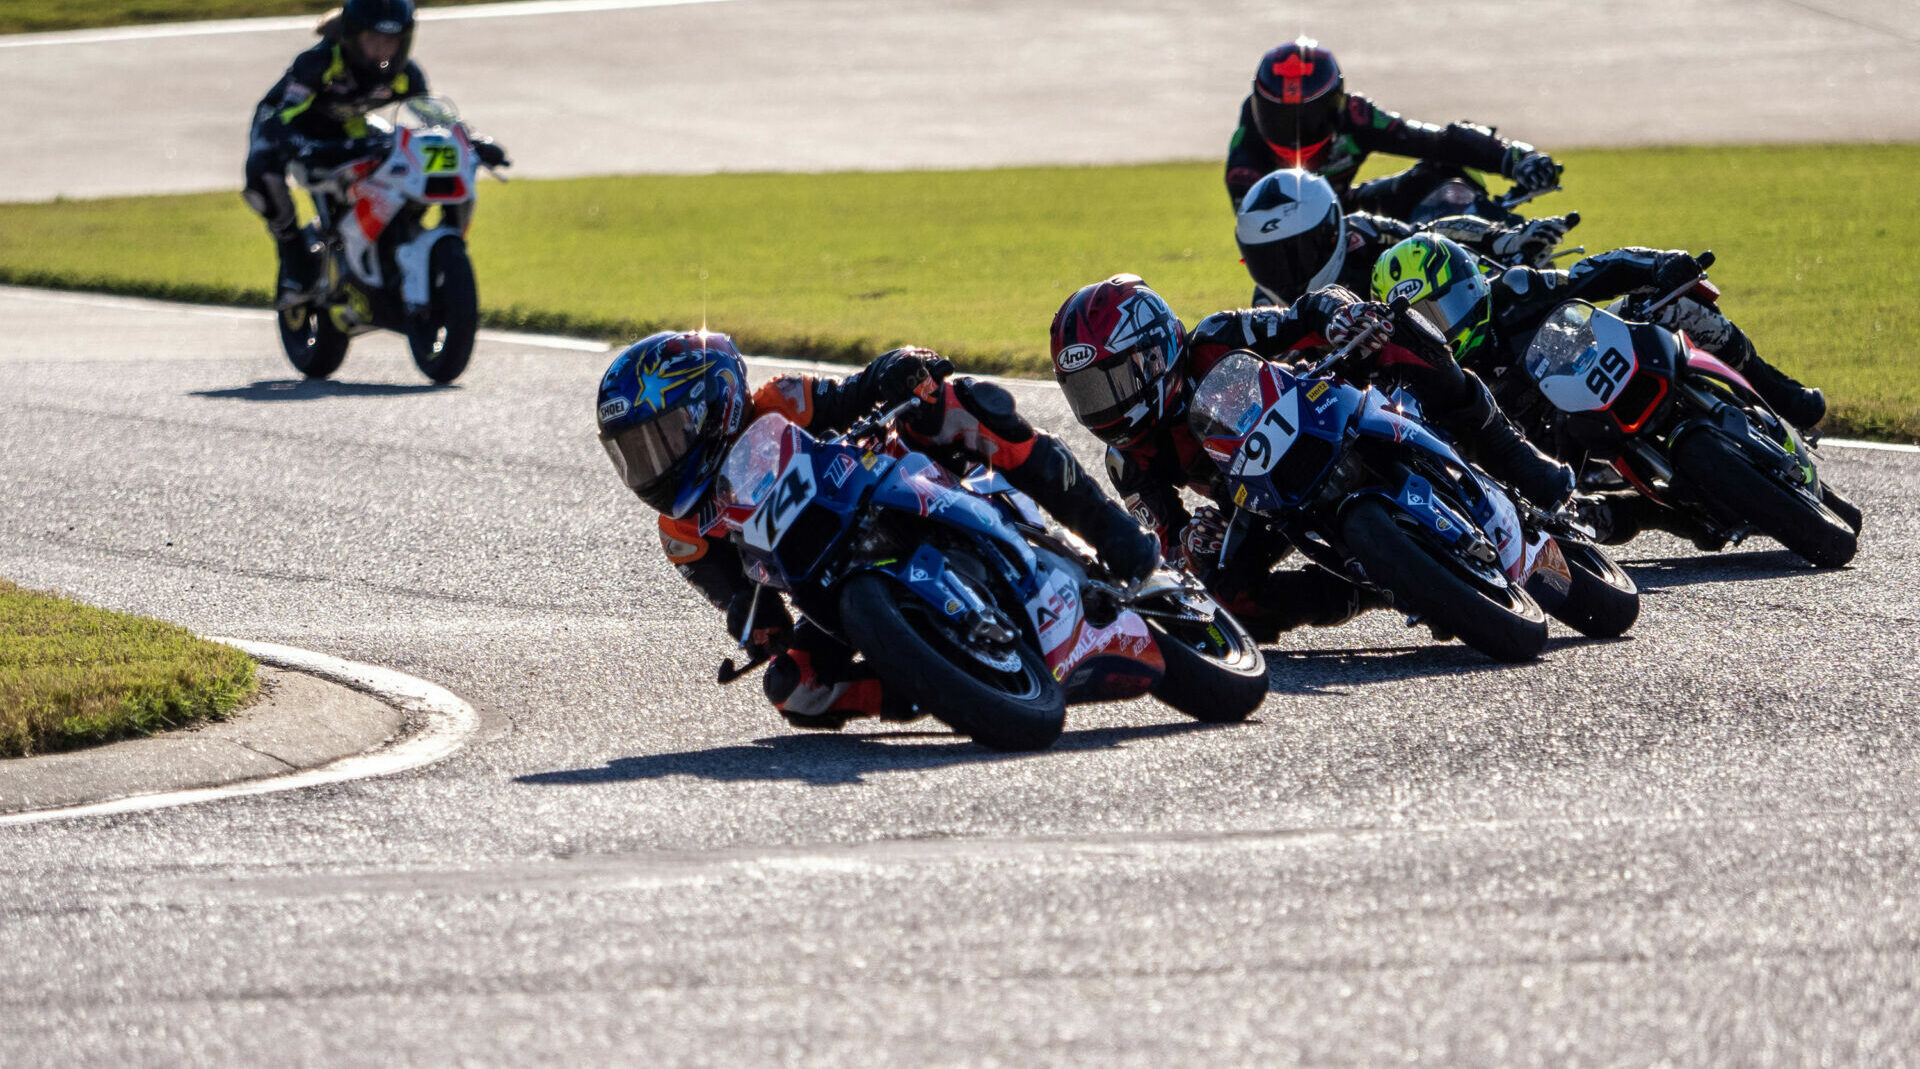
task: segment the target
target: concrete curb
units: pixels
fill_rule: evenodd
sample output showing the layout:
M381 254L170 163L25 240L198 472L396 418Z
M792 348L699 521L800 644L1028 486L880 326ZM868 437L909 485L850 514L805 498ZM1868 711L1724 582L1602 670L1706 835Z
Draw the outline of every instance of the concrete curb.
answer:
M92 750L27 758L0 769L0 826L142 811L392 774L436 762L456 751L480 723L475 709L442 687L397 672L285 646L214 637L242 649L271 668L262 670L269 697L234 719L167 735L127 741Z

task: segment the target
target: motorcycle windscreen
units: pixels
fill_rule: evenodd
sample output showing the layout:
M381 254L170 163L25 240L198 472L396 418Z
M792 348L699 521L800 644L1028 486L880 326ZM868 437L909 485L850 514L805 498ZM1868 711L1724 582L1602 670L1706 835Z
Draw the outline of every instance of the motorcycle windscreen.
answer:
M1260 381L1265 362L1246 352L1234 352L1226 355L1210 370L1197 389L1188 414L1189 428L1202 444L1226 439L1237 440L1246 434L1265 407ZM1209 448L1209 455L1223 465L1231 460L1231 455L1218 456Z
M601 440L625 484L632 490L643 493L654 487L693 451L699 425L691 406L681 406L648 423L627 427Z
M759 506L773 486L782 468L784 440L791 421L777 413L768 413L755 420L731 447L718 475L715 486L716 499L723 508L744 517Z
M1522 362L1527 372L1553 406L1567 412L1599 411L1610 405L1619 386L1630 376L1637 362L1623 323L1583 301L1568 301L1550 314L1538 329Z

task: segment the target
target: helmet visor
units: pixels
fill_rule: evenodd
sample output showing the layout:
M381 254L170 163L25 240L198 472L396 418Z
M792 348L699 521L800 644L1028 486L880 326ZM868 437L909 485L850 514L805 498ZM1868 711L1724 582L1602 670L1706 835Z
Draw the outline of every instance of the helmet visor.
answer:
M681 407L669 411L658 419L625 428L601 440L625 484L644 498L692 452L697 440L698 425L688 407Z
M1128 359L1110 362L1104 366L1095 364L1061 377L1061 387L1073 412L1082 424L1097 432L1101 427L1114 423L1137 404L1148 383L1137 354Z
M1458 279L1444 289L1413 304L1411 310L1429 321L1451 340L1458 340L1460 334L1476 322L1478 308L1487 293L1487 286L1479 275Z
M1318 98L1297 103L1282 103L1257 92L1253 94L1255 125L1263 139L1275 146L1287 148L1303 148L1317 144L1327 139L1333 134L1340 107L1342 93L1328 93Z
M1249 273L1255 282L1289 304L1295 301L1310 288L1311 283L1333 257L1340 232L1339 207L1331 207L1323 221L1307 231L1262 244L1241 243L1241 250Z

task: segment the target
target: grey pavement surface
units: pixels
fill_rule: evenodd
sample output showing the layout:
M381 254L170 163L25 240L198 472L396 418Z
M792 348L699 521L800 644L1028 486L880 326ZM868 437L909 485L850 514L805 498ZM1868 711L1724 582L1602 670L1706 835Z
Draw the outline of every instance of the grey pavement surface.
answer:
M359 342L334 383L295 383L262 315L0 288L0 575L196 628L304 647L432 679L480 705L497 726L446 761L405 775L135 815L0 830L0 1060L11 1064L368 1063L713 1064L1903 1063L1919 1035L1920 835L1916 835L1920 455L1829 449L1823 470L1867 510L1869 529L1852 568L1817 574L1766 542L1711 556L1653 537L1623 554L1646 596L1641 625L1621 642L1558 636L1539 664L1503 668L1374 613L1349 627L1290 635L1272 654L1271 698L1250 724L1203 729L1148 701L1076 709L1055 751L1000 757L921 724L789 733L750 684L717 689L710 674L727 647L714 614L663 564L647 513L614 480L592 434L591 399L606 356L487 341L456 388L427 387L394 339ZM1065 424L1051 390L1019 388L1042 423Z
M1920 139L1920 0L1529 0L1522 2L1226 0L1174 4L1150 0L739 0L645 9L422 23L416 49L432 85L513 150L519 175L936 168L1220 158L1261 51L1306 31L1336 50L1353 86L1387 107L1439 123L1467 117L1546 147L1655 143L1904 140ZM75 43L70 36L0 39L0 200L239 188L251 108L312 34L296 29Z
M341 685L309 675L261 667L259 697L232 718L150 738L134 739L96 748L0 762L0 815L38 810L271 777L318 766L378 747L401 730L404 717L398 709Z

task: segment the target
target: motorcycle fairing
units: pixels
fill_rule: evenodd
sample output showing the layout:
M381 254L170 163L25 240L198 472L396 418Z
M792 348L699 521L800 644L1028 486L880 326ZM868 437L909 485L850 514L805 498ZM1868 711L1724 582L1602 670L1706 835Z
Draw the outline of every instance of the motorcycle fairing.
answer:
M1049 657L1049 666L1073 703L1130 698L1158 683L1165 673L1165 658L1141 617L1125 611L1104 627L1082 626L1074 647L1058 660Z
M871 500L877 506L908 512L991 539L1021 572L1031 576L1036 563L1030 547L992 505L966 491L950 472L923 454L909 453L889 468L874 489Z
M427 307L431 299L431 275L429 267L433 248L441 241L450 239L461 240L461 230L449 227L437 227L421 233L395 249L395 261L401 276L401 295L407 310L411 312Z

